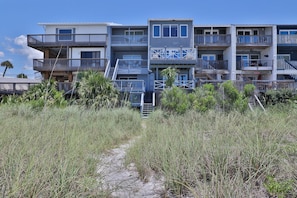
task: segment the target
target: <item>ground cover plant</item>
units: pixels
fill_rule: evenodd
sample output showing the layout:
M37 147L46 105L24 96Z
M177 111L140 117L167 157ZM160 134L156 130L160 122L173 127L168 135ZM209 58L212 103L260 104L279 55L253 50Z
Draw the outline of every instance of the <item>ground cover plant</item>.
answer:
M130 149L127 161L135 162L141 175L145 178L148 173L153 170L165 176L167 189L173 196L188 195L196 197L291 197L297 197L297 146L296 142L297 138L296 126L297 114L297 108L281 106L282 108L273 107L265 112L260 111L241 113L234 111L228 113L216 111L209 111L205 113L191 111L181 115L173 114L165 116L162 111L155 111L146 121L146 127L141 139Z
M139 113L125 108L109 110L103 108L99 111L87 110L73 106L64 108L45 108L41 111L32 108L32 106L19 104L20 105L0 105L0 124L1 128L0 133L0 187L2 197L104 197L108 196L108 192L104 191L100 188L100 176L96 172L96 168L99 159L99 155L107 149L123 143L140 132L141 119Z

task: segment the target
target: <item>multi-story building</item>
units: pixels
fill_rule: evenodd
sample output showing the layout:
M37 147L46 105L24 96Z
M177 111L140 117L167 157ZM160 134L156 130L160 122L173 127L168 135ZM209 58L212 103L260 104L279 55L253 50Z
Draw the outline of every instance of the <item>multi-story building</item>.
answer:
M59 82L60 89L68 90L75 79L78 72L88 70L101 71L106 77L111 79L121 92L128 91L132 104L143 107L145 103L156 103L159 94L165 87L165 79L160 72L167 67L177 68L178 74L175 84L180 87L190 91L201 83L212 82L221 82L225 80L233 80L240 84L253 83L260 89L274 88L292 85L297 78L297 25L253 25L249 24L233 25L194 25L193 19L149 19L147 25L123 25L111 23L45 23L41 24L45 29L45 34L35 35L28 35L28 45L43 52L44 59L33 59L33 68L41 73L44 79L52 78Z

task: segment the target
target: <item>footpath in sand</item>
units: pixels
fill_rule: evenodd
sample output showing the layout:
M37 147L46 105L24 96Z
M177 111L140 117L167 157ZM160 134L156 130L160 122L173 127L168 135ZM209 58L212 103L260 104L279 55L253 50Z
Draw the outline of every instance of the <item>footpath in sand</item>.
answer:
M100 162L98 166L98 172L101 176L101 180L104 190L111 192L112 197L120 197L139 198L139 197L146 198L157 198L164 197L165 191L164 182L164 178L158 178L152 173L147 179L146 177L145 182L141 180L134 164L132 163L127 166L124 165L124 157L125 159L127 149L132 145L134 141L130 141L130 142L119 147L111 150L107 152L100 157Z

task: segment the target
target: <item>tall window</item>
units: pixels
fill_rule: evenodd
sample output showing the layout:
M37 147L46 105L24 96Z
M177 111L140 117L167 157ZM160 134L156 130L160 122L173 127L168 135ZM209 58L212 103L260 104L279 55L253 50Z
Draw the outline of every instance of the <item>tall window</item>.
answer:
M72 36L73 32L73 29L58 29L58 35L59 33L58 40L61 41L72 41L73 39L73 34Z
M184 38L187 37L188 37L188 26L186 25L180 25L180 37L183 37L181 38L185 37Z
M176 37L178 36L177 29L178 31L178 26L176 25L169 25L165 24L167 25L163 25L163 37Z
M163 37L169 37L170 33L170 26L168 25L163 25Z
M154 38L158 38L161 37L161 26L159 25L153 25L153 36Z

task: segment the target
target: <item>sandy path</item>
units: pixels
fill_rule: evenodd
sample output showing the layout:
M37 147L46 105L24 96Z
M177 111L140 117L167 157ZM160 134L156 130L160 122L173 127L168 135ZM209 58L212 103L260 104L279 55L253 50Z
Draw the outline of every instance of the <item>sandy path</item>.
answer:
M164 179L157 179L153 175L147 178L145 182L141 181L138 173L134 164L129 164L126 168L124 165L124 159L126 154L126 150L132 145L134 141L130 141L130 142L119 147L111 150L105 154L101 156L99 165L98 166L98 172L102 177L103 189L113 192L111 194L112 197L124 197L135 198L133 197L156 198L163 197L165 190L164 183Z

